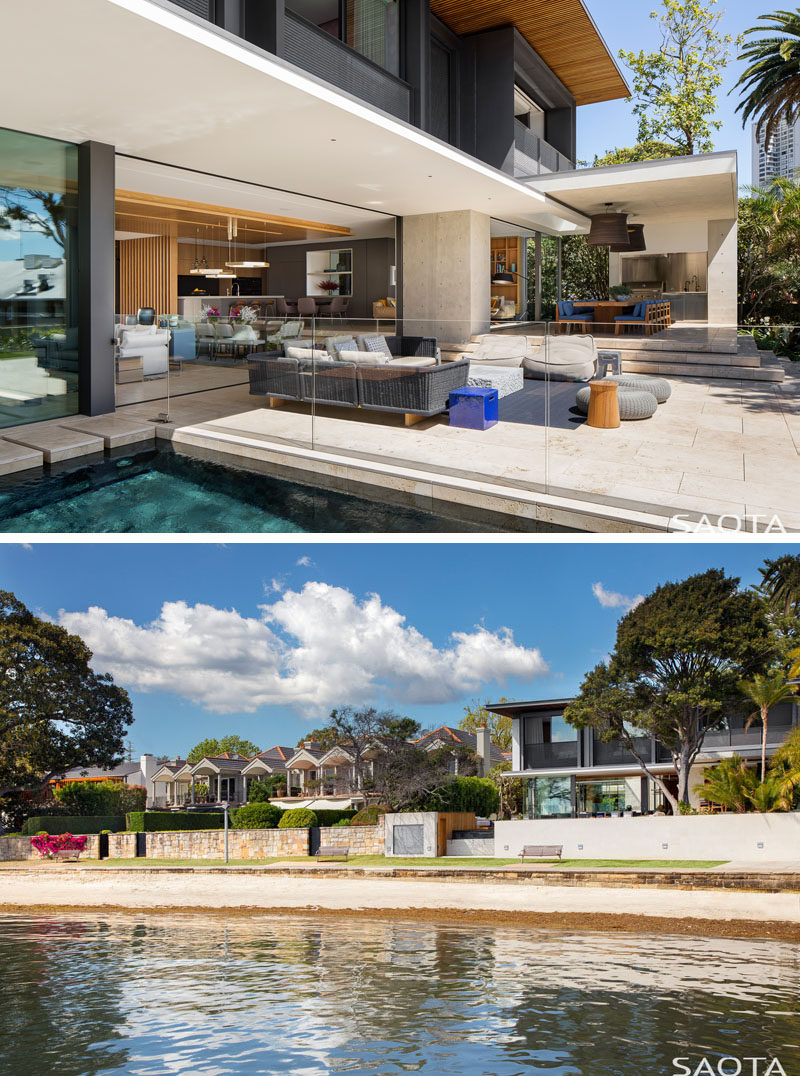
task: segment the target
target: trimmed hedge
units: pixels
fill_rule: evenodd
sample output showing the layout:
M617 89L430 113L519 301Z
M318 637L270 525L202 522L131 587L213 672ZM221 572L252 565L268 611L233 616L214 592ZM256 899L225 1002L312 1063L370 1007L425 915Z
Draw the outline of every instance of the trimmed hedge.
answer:
M364 808L358 812L351 820L351 825L356 826L368 826L376 825L382 815L387 813L389 808L379 805L373 805Z
M51 835L60 835L65 833L78 834L97 834L103 830L120 831L125 829L125 816L73 816L59 815L57 816L32 816L24 822L21 832L22 836L32 836L44 831Z
M314 809L320 827L328 827L338 825L343 819L350 820L358 813L354 810L350 809Z
M282 816L278 824L278 828L303 828L316 827L318 824L318 819L316 813L311 810L302 808L284 810Z
M223 812L210 813L190 812L165 812L149 811L147 812L131 812L126 816L127 822L127 830L135 832L153 832L222 829L224 825Z
M233 824L236 829L246 830L275 828L278 824L283 813L281 808L276 805L264 802L253 802L241 807L233 812Z

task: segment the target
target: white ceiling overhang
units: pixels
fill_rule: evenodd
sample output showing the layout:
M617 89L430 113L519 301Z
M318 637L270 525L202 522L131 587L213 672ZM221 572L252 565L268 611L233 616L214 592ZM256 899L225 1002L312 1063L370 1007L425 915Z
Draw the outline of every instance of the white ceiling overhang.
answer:
M555 173L529 178L525 183L587 215L603 212L605 204L611 203L614 209L628 213L632 221L644 222L657 220L663 223L736 218L737 212L737 156L735 151L723 152L632 164Z
M297 68L158 0L34 0L8 6L3 19L4 58L0 74L0 125L77 142L91 139L115 145L119 153L398 216L470 209L520 226L567 234L587 224L580 213L561 208L547 196L343 92L339 92ZM63 77L30 84L30 26L36 25L36 66L38 71L63 72Z

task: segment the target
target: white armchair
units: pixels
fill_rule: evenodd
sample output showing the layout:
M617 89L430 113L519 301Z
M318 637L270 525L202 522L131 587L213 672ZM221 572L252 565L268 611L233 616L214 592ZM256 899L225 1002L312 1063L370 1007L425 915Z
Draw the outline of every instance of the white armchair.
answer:
M142 355L143 377L167 376L168 371L170 330L156 326L118 325L116 331L119 358L123 358Z

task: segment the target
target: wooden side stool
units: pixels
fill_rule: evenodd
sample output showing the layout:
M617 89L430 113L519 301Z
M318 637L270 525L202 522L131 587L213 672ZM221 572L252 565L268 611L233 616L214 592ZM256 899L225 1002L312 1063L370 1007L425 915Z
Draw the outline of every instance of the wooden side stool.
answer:
M617 392L617 382L605 378L601 380L594 380L589 383L590 393L587 422L589 426L605 429L616 428L621 425Z

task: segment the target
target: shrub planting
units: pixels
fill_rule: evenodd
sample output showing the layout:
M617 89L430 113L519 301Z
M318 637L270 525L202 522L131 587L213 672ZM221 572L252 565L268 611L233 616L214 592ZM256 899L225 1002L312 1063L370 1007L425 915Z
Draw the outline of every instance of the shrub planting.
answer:
M130 812L127 817L127 830L134 832L152 832L221 829L224 825L224 820L222 812L209 812L205 813L195 812Z
M95 834L103 830L120 831L125 829L125 818L121 815L82 817L78 816L53 815L55 816L32 816L24 822L21 831L22 835L29 836L33 834L45 833L53 835L58 834Z
M283 813L280 807L269 803L261 802L253 802L241 807L233 812L232 820L235 828L244 830L276 828Z
M327 810L323 809L315 809L314 811L318 820L318 825L322 827L338 825L342 820L350 820L358 813L354 810L336 809Z
M311 810L302 808L284 810L278 824L278 828L303 828L316 827L318 824L318 819L316 813Z
M380 817L384 814L388 812L389 808L381 805L373 805L363 808L357 812L351 820L351 825L358 826L367 826L376 825Z
M285 795L286 791L286 779L284 775L272 775L261 779L249 781L248 790L248 802L265 802L276 796Z
M428 811L453 812L473 812L477 815L487 817L499 809L499 793L493 782L487 778L471 777L455 777L432 793L425 800L421 809Z
M72 852L79 853L85 851L87 836L74 836L68 832L56 835L39 835L32 837L30 842L33 848L38 851L43 858L55 858L59 852Z
M124 815L132 811L144 811L147 794L145 788L140 786L128 786L121 782L108 780L99 782L91 781L70 781L55 789L53 794L56 802L73 816Z

